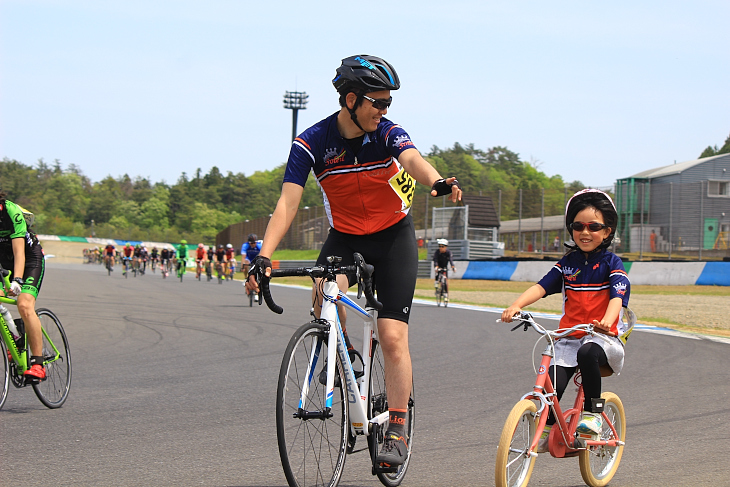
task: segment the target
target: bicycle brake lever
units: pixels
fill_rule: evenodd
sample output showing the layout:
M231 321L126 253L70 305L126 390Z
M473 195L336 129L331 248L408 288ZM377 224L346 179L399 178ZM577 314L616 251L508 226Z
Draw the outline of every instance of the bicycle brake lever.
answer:
M510 330L510 331L514 331L519 328L519 327L523 325L523 323L519 322L521 323L519 323Z

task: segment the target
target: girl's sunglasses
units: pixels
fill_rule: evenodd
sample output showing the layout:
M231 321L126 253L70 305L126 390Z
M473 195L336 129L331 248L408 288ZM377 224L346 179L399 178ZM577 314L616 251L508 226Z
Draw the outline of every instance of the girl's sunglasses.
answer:
M392 102L392 96L387 99L376 99L363 95L363 98L371 102L374 108L378 110L383 110L388 109Z
M588 227L589 231L593 232L597 232L604 229L609 228L607 225L595 222L588 223L575 221L568 226L572 229L571 230L579 232L583 231L585 227Z

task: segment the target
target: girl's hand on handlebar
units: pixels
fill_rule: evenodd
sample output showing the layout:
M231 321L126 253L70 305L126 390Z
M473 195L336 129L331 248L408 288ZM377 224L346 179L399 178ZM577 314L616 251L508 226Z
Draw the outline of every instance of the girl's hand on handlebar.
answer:
M504 310L501 316L501 321L506 323L510 323L515 315L519 314L522 310L520 307L512 306Z
M610 325L606 325L603 320L599 321L600 320L593 320L592 324L595 330L601 333L612 336L616 335L612 333L610 331Z

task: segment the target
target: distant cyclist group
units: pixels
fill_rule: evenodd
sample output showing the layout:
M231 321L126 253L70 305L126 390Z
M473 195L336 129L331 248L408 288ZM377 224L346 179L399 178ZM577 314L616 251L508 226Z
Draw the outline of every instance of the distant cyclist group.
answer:
M134 276L143 275L150 269L154 272L159 268L164 279L174 270L178 276L186 272L188 257L194 258L196 279L201 280L204 275L209 280L216 278L221 282L233 280L235 273L239 270L235 250L232 244L206 245L202 243L189 255L187 241L183 239L178 246L171 245L160 248L154 245L150 251L145 245L139 244L133 245L129 241L118 250L113 243L109 243L103 248L84 249L85 262L105 264L110 274L114 270L114 266L118 263L122 266L122 275L126 277L131 272ZM243 273L247 275L250 262L260 253L261 245L256 234L249 234L247 241L241 246L242 264Z

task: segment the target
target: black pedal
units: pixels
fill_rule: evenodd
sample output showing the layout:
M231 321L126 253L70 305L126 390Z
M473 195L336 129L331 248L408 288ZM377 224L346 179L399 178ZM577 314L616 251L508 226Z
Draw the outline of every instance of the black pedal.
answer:
M603 413L605 406L605 399L601 398L594 398L592 399L591 400L591 411L592 413L601 414Z

